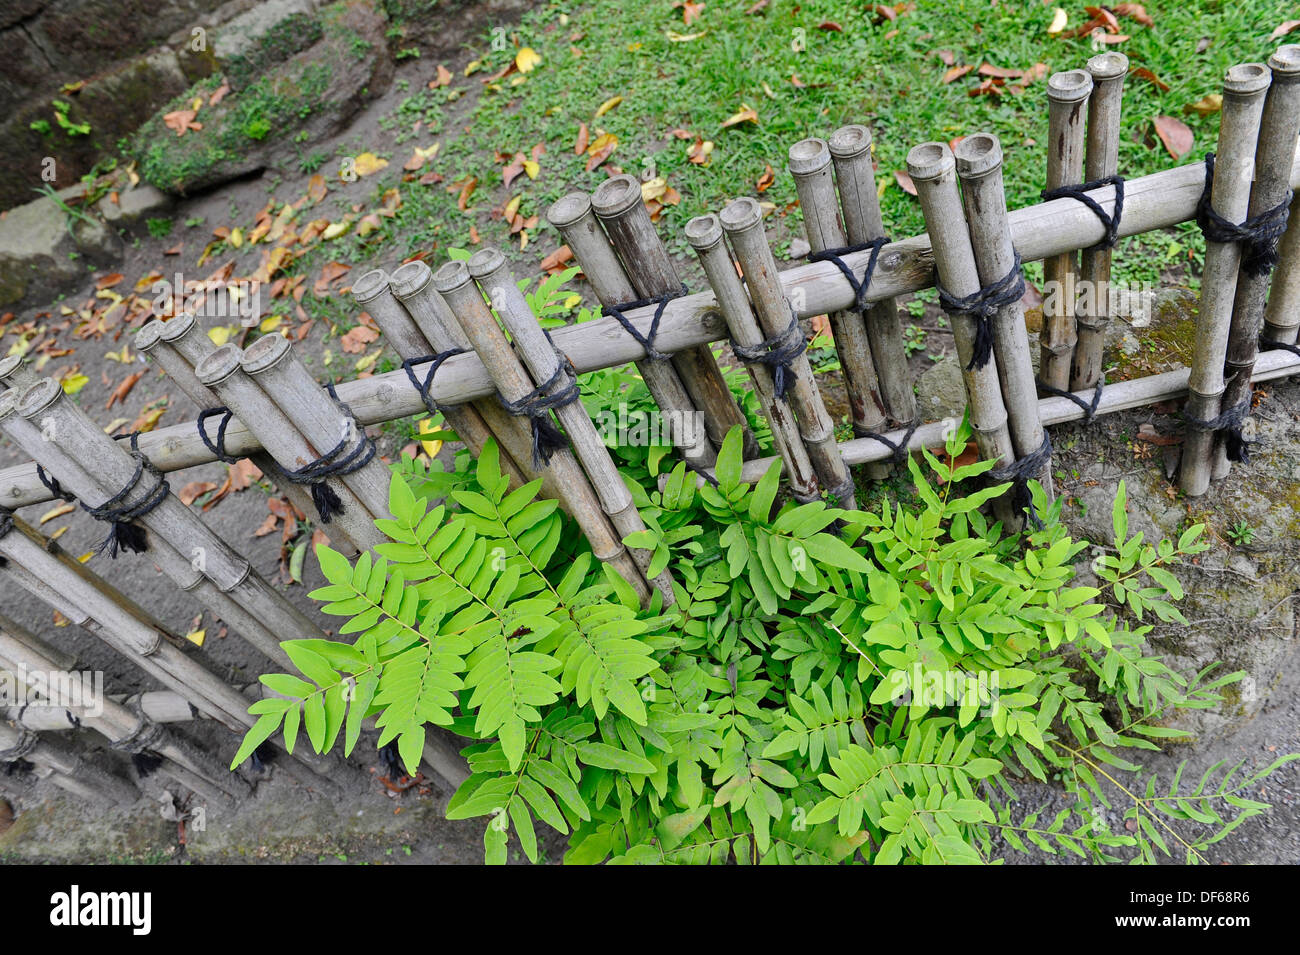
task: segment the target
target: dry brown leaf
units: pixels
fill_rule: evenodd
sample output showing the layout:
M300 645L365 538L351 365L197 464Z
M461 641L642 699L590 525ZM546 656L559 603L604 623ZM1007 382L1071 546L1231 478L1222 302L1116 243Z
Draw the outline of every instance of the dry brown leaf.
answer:
M721 124L721 128L725 129L749 122L757 124L759 121L756 111L752 108L745 108L730 117Z
M328 192L328 187L325 178L318 173L311 176L308 183L308 196L312 199L313 203L318 203L324 200Z
M216 489L218 485L214 482L208 481L196 481L185 484L176 494L184 505L191 506L197 498L206 493Z
M208 103L209 106L215 106L219 104L230 91L230 87L228 82L223 80L222 84L209 96Z
M574 150L575 155L581 155L586 152L589 144L589 131L586 123L580 123L578 135L575 141Z
M1192 148L1194 141L1193 133L1188 126L1176 118L1165 116L1157 116L1153 121L1155 130L1162 143L1173 159L1177 160L1186 155Z
M770 164L766 164L764 173L758 180L756 184L756 188L759 193L764 192L774 184L775 178L774 170Z
M318 297L323 297L329 294L331 284L352 270L350 265L336 261L327 263L323 266L313 287L314 294Z
M262 470L248 458L242 458L228 466L228 479L233 491L238 492L245 490L255 481L262 477Z
M1300 28L1300 19L1286 20L1275 29L1270 36L1270 40L1276 40Z
M120 283L124 278L123 273L110 273L96 278L95 287L98 290L109 288Z
M556 274L564 269L568 262L573 259L573 253L569 245L562 245L543 259L540 264L541 269L551 275Z
M1154 85L1163 92L1167 92L1170 88L1168 84L1159 79L1151 70L1145 67L1139 67L1132 70L1130 75L1146 80Z
M942 76L941 81L944 84L948 84L964 76L969 73L974 69L973 65L963 65L961 66L955 66L947 70Z
M358 325L347 332L341 339L341 346L343 351L350 354L361 354L365 352L368 345L379 338L379 332L364 325Z
M910 176L906 171L896 170L894 174L896 181L900 188L909 195L916 196L917 194L916 188Z
M1218 93L1212 93L1205 96L1197 102L1184 107L1184 112L1195 113L1202 115L1209 115L1221 111L1223 100L1222 94Z
M126 398L139 380L143 377L144 373L142 370L129 375L114 389L105 406L105 409L111 409L115 403L124 402Z
M1144 6L1140 4L1128 3L1121 3L1113 8L1115 13L1119 16L1131 18L1143 25L1150 27L1154 27L1154 20L1147 12Z

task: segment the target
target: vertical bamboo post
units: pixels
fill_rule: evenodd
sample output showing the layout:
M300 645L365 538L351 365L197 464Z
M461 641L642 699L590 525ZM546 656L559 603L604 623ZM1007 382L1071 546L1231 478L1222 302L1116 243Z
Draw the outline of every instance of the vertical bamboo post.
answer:
M1251 187L1247 215L1253 218L1291 201L1290 174L1300 133L1300 45L1287 45L1279 48L1270 59L1271 82L1265 99L1254 160L1254 181ZM1237 280L1225 365L1226 386L1222 400L1223 410L1236 407L1251 396L1251 378L1257 356L1269 284L1270 269L1254 270L1243 266ZM1214 479L1226 476L1231 466L1226 453L1226 445L1220 435L1215 454Z
M1048 80L1049 122L1046 183L1047 190L1083 183L1086 105L1092 91L1093 79L1087 71L1076 69L1053 74ZM1071 251L1044 259L1045 292L1040 347L1039 379L1047 386L1060 390L1068 390L1073 355L1077 340L1076 319L1076 301L1078 270L1078 253Z
M712 214L693 218L685 227L686 236L696 251L733 341L744 347L757 347L765 338L752 309L745 289L737 273L735 264L723 240L723 232L719 218ZM772 431L774 443L784 463L793 496L802 504L817 499L820 493L818 477L792 411L785 397L777 397L772 370L762 363L748 363L747 367ZM829 442L834 443L832 430Z
M199 362L194 369L196 378L213 392L253 433L284 471L298 470L316 459L318 454L273 401L242 368L242 352L236 345L228 344L220 347ZM370 514L355 493L339 479L331 477L326 480L342 502L342 510L334 514L328 526L336 528L360 550L365 551L388 539L376 527Z
M497 249L483 249L473 255L468 263L469 272L490 301L494 302L498 314L512 337L516 350L534 381L550 381L561 369L560 359L518 287L504 256ZM632 496L594 424L579 400L556 409L555 414L565 429L574 453L599 497L602 509L618 533L623 536L644 531L646 527L633 501ZM665 607L675 603L672 576L666 569L653 577L647 572L654 552L640 548L630 548L631 555L641 573L663 596ZM564 387L560 384L550 390L552 394Z
M87 761L83 750L69 742L43 737L28 730L16 730L0 721L0 764L24 758L52 770L51 780L62 788L90 801L103 801L128 807L139 799L140 793L132 783Z
M719 223L729 240L744 274L754 312L764 335L770 339L786 332L797 313L783 292L776 263L764 232L761 208L753 198L741 197L730 202L719 215ZM802 353L789 363L794 379L786 391L789 403L798 420L803 441L818 476L826 491L835 496L841 507L855 508L855 488L851 473L839 454L834 437L834 424L826 410L806 355Z
M954 296L963 297L977 293L982 286L957 184L955 159L947 143L929 142L914 147L907 155L907 170L915 185L929 233L939 283ZM999 382L996 355L980 368L973 367L976 331L974 318L954 313L952 320L954 338L965 381L971 424L981 457L996 461L1003 467L1013 464L1017 457L1008 428L1008 417ZM996 504L999 516L1006 522L1013 517L1008 499L1004 496Z
M279 335L266 335L243 350L242 367L285 413L307 440L322 454L331 450L341 441L347 442L345 454L367 439L355 419L336 402L322 395L322 387L297 357L288 339ZM342 482L351 488L374 518L392 518L388 508L390 471L376 456L359 469L341 476Z
M828 315L845 382L855 436L886 431L886 409L882 398L876 366L867 334L865 316L853 310L846 310ZM794 179L810 247L815 252L844 247L848 242L839 221L829 148L823 139L806 139L790 147L788 167ZM889 464L878 463L867 468L867 474L878 479L887 476L890 470ZM748 269L742 260L749 281Z
M845 231L850 245L869 242L885 236L872 162L870 130L865 125L853 124L835 130L828 142L839 193ZM910 374L897 300L885 299L872 305L866 313L866 331L886 412L894 423L905 426L917 419L916 399Z
M655 298L680 291L683 284L644 204L639 181L634 177L625 174L613 176L599 186L591 198L591 205L639 298ZM675 353L670 360L694 405L702 413L706 432L715 447L719 447L732 427L741 426L744 436L745 457L756 457L760 451L746 420L729 388L709 346L701 345Z
M433 274L435 289L444 297L463 331L468 337L504 399L513 403L525 399L535 386L518 359L463 262L448 262ZM553 452L546 467L556 476L556 488L588 540L596 557L614 567L637 591L642 602L649 601L650 588L602 509L600 498L570 450L566 448Z
M5 388L20 391L35 383L40 377L27 363L23 356L13 355L0 359L0 384Z
M1089 99L1085 169L1085 181L1095 181L1115 175L1118 170L1118 151L1124 80L1128 70L1128 58L1122 53L1111 51L1092 57L1086 64L1093 83ZM1081 279L1090 293L1089 314L1079 314L1076 301L1076 344L1071 367L1070 391L1085 391L1094 388L1102 378L1106 329L1109 321L1109 292L1112 252L1109 248L1084 249L1081 255Z
M590 198L581 193L570 193L553 204L547 212L547 219L559 232L572 251L602 306L611 307L637 299L637 292L595 216ZM646 357L634 364L668 424L672 441L689 465L699 468L712 467L716 457L716 449L710 441L705 428L695 426L695 407L673 364Z
M1002 153L997 136L979 132L962 140L954 150L957 173L960 180L969 234L981 285L986 286L997 282L1018 266L1008 223L1002 169ZM1012 442L1019 459L1034 454L1044 445L1045 433L1039 415L1037 393L1022 303L1018 300L999 309L992 319L993 345ZM1054 495L1049 459L1043 463L1036 477L1050 502Z
M1290 205L1288 227L1279 244L1278 263L1274 270L1264 317L1263 338L1285 344L1296 344L1300 330L1300 192Z
M1212 421L1220 415L1226 385L1224 370L1241 254L1240 244L1207 241L1201 299L1184 416L1190 421ZM1270 71L1264 64L1253 63L1231 66L1225 77L1220 132L1211 193L1212 209L1232 223L1246 219L1254 168L1254 155L1266 91L1270 82ZM1189 426L1183 442L1180 484L1187 496L1200 496L1209 489L1215 434L1203 427Z

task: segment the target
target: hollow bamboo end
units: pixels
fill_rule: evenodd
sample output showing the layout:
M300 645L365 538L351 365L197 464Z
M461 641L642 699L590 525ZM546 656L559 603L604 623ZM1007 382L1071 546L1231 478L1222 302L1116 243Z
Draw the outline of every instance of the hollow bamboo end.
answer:
M231 342L217 348L202 359L194 368L195 377L205 386L218 385L241 367L242 350Z
M434 272L433 279L435 289L441 293L453 292L468 284L472 280L469 271L464 261L451 261L446 263Z
M963 139L954 149L954 157L958 175L962 178L976 178L989 174L1002 166L1002 153L998 137L990 133L977 133Z
M761 225L762 211L758 201L750 197L740 197L729 202L718 216L722 228L729 233L739 232Z
M1249 96L1261 93L1266 90L1271 80L1271 71L1264 63L1246 63L1232 66L1226 72L1223 85L1224 94L1239 96Z
M145 323L137 332L133 338L133 343L138 351L147 353L162 340L162 332L165 326L163 322L154 319ZM3 373L0 373L0 378L3 378Z
M30 419L52 407L63 395L62 389L58 382L50 378L43 378L23 391L17 402L18 412L25 418Z
M405 299L417 293L427 286L432 276L432 272L429 266L421 260L415 260L399 267L388 278L388 284L396 298Z
M1126 75L1129 67L1129 61L1126 55L1117 51L1108 51L1092 57L1087 61L1087 69L1094 82L1116 79Z
M872 140L870 129L864 125L858 124L851 124L838 129L833 133L828 142L828 147L833 159L850 159L868 152L871 148Z
M705 251L717 245L723 239L723 232L721 223L718 217L712 214L693 217L685 226L685 234L692 247L698 251Z
M160 338L168 343L177 341L193 330L197 324L197 319L194 313L190 311L184 311L161 323Z
M0 395L0 422L16 411L18 399L18 393L14 390L10 389Z
M564 196L551 205L545 214L548 222L557 229L565 229L580 221L591 212L592 207L590 198L587 194L580 192L573 192Z
M810 175L824 169L831 161L831 155L827 142L819 138L810 138L799 141L790 147L788 155L788 167L791 173L796 176Z
M597 216L603 219L614 218L632 211L642 200L640 182L633 176L626 174L611 177L602 183L591 197L591 206Z
M389 276L381 269L371 269L361 276L351 285L351 294L356 302L363 305L374 299L388 289L390 283Z
M17 371L21 368L24 360L20 355L12 355L0 360L0 382L6 382Z
M1050 101L1062 104L1071 104L1087 99L1091 93L1093 85L1093 77L1087 70L1075 69L1055 73L1049 77L1047 85L1047 94Z
M1281 78L1292 81L1300 77L1300 44L1288 44L1278 48L1268 61L1268 65L1272 73L1274 83Z
M920 144L910 149L905 160L909 175L914 181L927 181L937 179L955 169L955 161L951 148L945 143L934 141Z
M467 262L467 268L470 276L478 281L486 278L506 266L506 261L502 252L495 248L485 248L476 252Z
M291 351L291 343L283 335L265 335L243 350L241 365L248 374L255 375L268 371L286 357Z

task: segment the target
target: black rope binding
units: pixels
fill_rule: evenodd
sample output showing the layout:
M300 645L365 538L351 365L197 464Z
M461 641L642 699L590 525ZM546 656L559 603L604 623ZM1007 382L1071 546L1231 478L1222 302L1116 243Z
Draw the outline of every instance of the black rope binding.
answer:
M234 456L229 455L225 448L225 438L227 428L233 418L233 413L225 405L201 410L196 421L198 433L202 441L209 451L219 460L229 464L237 463L240 459ZM221 419L218 425L215 441L209 437L205 427L206 419L219 415Z
M1249 415L1252 397L1249 395L1237 405L1224 411L1213 419L1205 420L1191 418L1184 410L1183 417L1186 427L1191 431L1222 433L1224 438L1224 447L1226 456L1231 462L1245 463L1249 461L1249 445L1256 443L1249 441L1244 437L1242 429L1245 421Z
M887 237L883 236L869 241L848 246L828 249L812 253L808 257L810 262L829 261L836 265L849 283L854 293L854 310L864 313L870 306L866 299L872 280L881 248L891 240ZM858 280L847 263L843 261L843 256L868 250L871 252L862 279Z
M1261 336L1258 343L1260 351L1275 350L1275 349L1287 351L1300 358L1300 346L1271 339L1268 339Z
M38 477L41 482L54 497L61 499L66 503L71 503L75 501L75 496L63 489L57 479L47 473L38 462L36 465L36 472Z
M603 315L615 318L627 333L642 346L648 359L656 361L668 361L672 356L660 351L654 346L662 316L669 301L689 294L685 283L679 290L666 293L662 296L645 298L615 305L607 305L602 308ZM650 306L655 305L655 311L648 335L643 336L623 313L629 311Z
M714 488L718 488L719 484L716 478L707 468L696 465L689 461L683 458L682 461L688 471L698 474L705 480L705 482Z
M435 354L406 359L402 362L402 367L411 383L419 394L429 414L434 415L442 410L432 396L431 391L435 375L443 363L453 356L465 353L466 349L455 348ZM415 373L413 366L426 363L430 365L422 381Z
M1096 385L1091 400L1087 401L1070 391L1054 387L1037 379L1035 383L1040 392L1053 396L1067 399L1084 411L1084 423L1090 423L1095 418L1105 384L1104 380L1099 380Z
M1269 274L1278 261L1278 241L1286 230L1291 200L1290 195L1276 206L1235 225L1213 209L1211 199L1214 173L1215 153L1207 153L1205 159L1205 184L1197 206L1197 222L1207 240L1222 243L1245 243L1241 267L1248 276L1259 277Z
M1028 486L1029 481L1035 479L1050 459L1053 451L1049 436L1045 430L1043 440L1039 448L1008 465L993 469L988 472L989 479L995 483L1007 481L1012 482L1013 506L1017 512L1027 511L1029 520L1035 528L1040 529L1044 526L1034 507L1031 493Z
M345 434L332 449L303 467L292 470L281 470L284 477L293 483L309 486L312 499L322 523L330 523L334 515L343 512L343 504L336 491L326 482L329 478L340 477L356 472L369 463L376 455L376 445L357 424L357 431L360 437L355 447L347 451L349 435ZM325 386L327 391L343 413L356 422L349 405L339 400L332 381Z
M1021 269L1022 264L1020 255L1016 252L1011 269L1000 279L970 295L962 297L954 296L940 285L937 286L941 308L947 313L967 315L976 321L976 335L973 354L967 370L982 368L987 365L992 355L993 341L991 319L999 310L1020 300L1025 291L1025 282Z
M0 538L3 538L13 527L13 512L6 508L0 507ZM5 568L8 564L8 559L0 554L0 568Z
M497 399L507 412L517 417L527 416L530 420L532 443L532 464L536 471L548 464L553 453L567 447L567 440L550 417L549 412L569 405L578 400L580 396L575 370L566 355L555 349L559 363L553 376L517 401L510 401L498 392ZM568 383L561 389L550 395L551 390L567 377Z
M855 431L855 437L874 440L886 446L891 452L891 458L897 465L905 461L909 453L909 444L920 423L919 417L909 424L902 438L897 443L884 434L871 431Z
M135 462L135 471L122 489L100 505L92 507L81 501L81 508L93 518L111 523L111 530L96 550L97 555L108 548L110 558L115 558L122 551L144 553L148 544L145 528L135 523L136 519L147 514L157 507L169 494L169 485L161 471L152 464L138 448L139 431L123 437L129 437L131 455ZM147 473L156 480L154 484L135 504L125 503L137 489Z
M807 344L800 327L797 312L791 307L791 323L781 332L764 340L756 345L746 346L731 340L730 346L737 357L748 363L760 363L768 366L773 376L776 398L783 399L794 378L792 362L805 352Z
M1116 245L1122 216L1124 200L1124 176L1113 175L1079 184L1067 185L1042 191L1041 196L1044 202L1060 198L1071 198L1083 203L1101 222L1106 230L1103 239L1086 251L1111 249ZM1101 205L1085 193L1111 184L1115 189L1114 211L1108 216Z

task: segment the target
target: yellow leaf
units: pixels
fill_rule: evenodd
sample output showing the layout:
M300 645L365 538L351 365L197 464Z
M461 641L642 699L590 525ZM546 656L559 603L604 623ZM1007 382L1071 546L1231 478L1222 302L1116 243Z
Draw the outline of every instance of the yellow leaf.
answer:
M66 525L60 527L49 536L49 541L56 541L68 531L68 526Z
M70 503L64 503L42 514L38 522L43 525L49 521L74 511L76 507Z
M530 47L523 47L517 53L515 59L515 65L521 73L526 73L530 72L538 66L542 61L542 57L535 50Z
M482 68L482 60L473 60L468 63L464 69L463 75L467 77Z
M644 202L648 202L659 198L663 196L667 189L667 179L661 176L642 183L641 188L642 197Z
M358 360L355 365L355 370L359 372L367 370L373 366L382 352L382 346Z
M283 315L277 314L272 314L263 319L259 326L261 332L268 333L275 331L279 328L283 320Z
M78 373L67 376L63 379L61 383L64 393L70 395L78 393L89 381L89 378L83 374Z
M689 42L705 36L708 31L703 31L690 34L682 34L675 31L669 30L666 35L670 42Z
M538 162L531 160L524 160L523 165L524 171L530 180L535 180L540 172L540 167Z
M218 348L225 344L230 340L233 329L229 326L224 326L220 327L215 327L208 330L208 336Z
M228 243L234 248L240 248L243 244L243 233L241 228L237 227L232 229L227 239Z
M420 444L424 452L430 459L435 458L442 448L442 441L437 439L432 440L421 440ZM418 427L419 434L424 435L436 433L439 429L435 427L431 419L426 417L420 420Z
M123 417L115 418L115 419L102 429L105 433L110 435L123 425L128 423L131 419Z
M517 195L510 200L504 208L503 215L507 222L513 220L516 213L517 213L521 203L522 195Z
M373 153L366 151L355 157L353 169L358 176L366 176L384 169L388 164L387 160L377 156Z
M346 233L351 225L350 220L345 218L339 222L330 224L321 234L322 240L331 240L340 236Z
M185 635L185 639L193 643L197 646L202 647L205 641L206 633L206 629L197 629L191 631Z
M608 112L620 105L623 100L623 95L618 95L608 99L600 105L595 114L595 117L598 118Z
M129 346L124 344L120 352L116 352L110 351L105 353L105 358L112 361L124 364L129 364L134 361L134 357L129 350Z
M572 309L581 303L581 296L577 294L567 296L563 303L563 307L567 309Z
M1058 34L1064 30L1068 23L1068 14L1064 9L1056 8L1051 22L1046 31L1049 35L1054 35Z
M722 123L722 128L727 128L747 122L758 123L758 117L756 111L752 108L746 107Z

